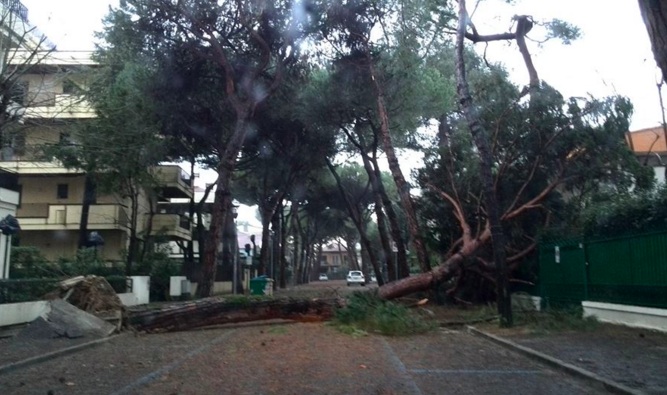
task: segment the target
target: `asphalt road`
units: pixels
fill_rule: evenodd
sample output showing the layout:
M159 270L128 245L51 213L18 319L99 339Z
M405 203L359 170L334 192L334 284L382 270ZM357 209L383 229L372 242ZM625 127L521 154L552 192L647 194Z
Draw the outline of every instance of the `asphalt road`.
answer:
M0 375L0 394L303 394L590 394L607 393L602 389L541 364L489 341L462 331L441 331L425 335L393 338L372 335L357 337L342 334L326 324L256 325L222 329L139 336L124 334L97 346Z

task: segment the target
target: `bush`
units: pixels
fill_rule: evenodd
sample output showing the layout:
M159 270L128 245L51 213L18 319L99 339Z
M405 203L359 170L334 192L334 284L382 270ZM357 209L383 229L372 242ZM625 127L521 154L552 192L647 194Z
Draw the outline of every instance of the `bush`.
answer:
M611 236L666 229L667 223L667 186L663 186L653 191L642 191L631 193L615 195L608 200L593 205L583 213L582 218L583 233L587 236Z
M181 264L170 259L167 252L158 250L145 255L142 262L138 263L136 267L136 273L140 275L146 275L150 276L150 297L151 301L164 301L169 299L170 276L177 276L181 274Z
M11 247L11 259L10 278L15 279L34 278L51 278L61 276L62 273L57 266L47 261L41 253L39 249L35 247Z
M27 278L25 279L16 279L0 280L0 304L5 303L16 303L40 300L47 293L53 290L60 279L56 278L45 278L33 279Z
M362 333L364 331L378 333L386 335L406 335L425 332L435 328L435 324L420 316L416 313L397 303L380 299L376 294L369 292L356 292L350 297L345 307L337 310L334 323L344 332L354 334Z
M78 250L74 259L61 258L57 261L62 274L71 277L81 275L94 275L106 277L109 276L120 276L124 275L124 269L122 263L107 262L103 261L99 258L95 248L83 248Z

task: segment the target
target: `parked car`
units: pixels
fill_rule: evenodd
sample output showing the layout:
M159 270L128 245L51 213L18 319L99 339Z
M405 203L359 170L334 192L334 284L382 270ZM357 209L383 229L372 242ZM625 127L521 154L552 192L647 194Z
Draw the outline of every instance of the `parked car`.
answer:
M360 284L361 286L365 286L366 281L365 280L364 274L360 271L349 271L347 275L346 282L347 280L347 286L349 286L352 284Z
M370 282L377 282L377 279L375 275L371 275L370 278Z
M328 277L326 273L321 273L319 276L319 281L328 281Z

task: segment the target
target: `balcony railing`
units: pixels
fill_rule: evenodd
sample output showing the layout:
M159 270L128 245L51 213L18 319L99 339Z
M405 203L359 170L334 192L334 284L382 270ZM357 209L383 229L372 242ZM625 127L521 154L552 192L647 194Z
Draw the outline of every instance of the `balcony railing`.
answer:
M162 213L154 215L153 219L153 225L152 223L153 234L164 234L164 235L176 238L190 240L191 236L190 223L186 217L175 214L169 214Z
M82 205L78 204L62 204L24 203L16 212L23 230L37 230L71 228L79 226L81 217ZM110 229L123 228L128 225L128 217L122 206L115 204L105 204L103 205L91 205L90 208L88 222L88 228L92 230L97 229Z
M40 95L33 100L29 100L29 105L25 111L25 117L30 118L92 118L96 116L95 112L89 104L77 95L42 92Z
M175 198L188 198L192 196L191 176L177 165L164 165L153 168L152 170L160 182L162 197L166 199Z
M0 0L0 4L6 8L8 8L10 12L12 12L18 16L23 22L28 23L28 11L27 7L23 5L20 1L16 0Z

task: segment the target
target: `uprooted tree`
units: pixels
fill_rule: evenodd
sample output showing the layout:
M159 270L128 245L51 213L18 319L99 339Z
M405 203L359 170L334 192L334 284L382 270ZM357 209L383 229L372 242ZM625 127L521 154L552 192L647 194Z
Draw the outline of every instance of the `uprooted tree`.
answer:
M498 246L506 251L509 272L513 271L534 247L538 229L548 224L553 214L561 214L563 204L579 192L597 188L627 188L634 176L642 171L633 159L624 142L631 106L627 100L618 97L599 100L564 99L558 92L544 83L535 82L536 74L527 62L531 79L527 89L520 89L508 82L507 75L496 67L478 67L470 72L468 78L477 116L452 113L441 119L438 150L431 153L429 164L421 175L421 185L425 188L424 205L430 205L429 226L441 244L444 261L433 270L381 287L379 291L381 298L392 298L427 289L447 281L450 295L459 295L465 285L483 289L485 285L466 281L473 275L486 282L486 288L496 288L498 265L493 264L492 230L508 234L509 244ZM482 154L478 143L471 149L471 123L477 123L488 131L490 157L480 162L476 158ZM496 195L499 224L491 224L490 194ZM465 21L461 21L459 36L480 37ZM480 166L485 167L491 180L480 179ZM495 39L517 39L521 32L515 32ZM466 94L459 89L461 104L465 104ZM522 100L526 93L530 93L530 100ZM458 38L459 51L464 41ZM463 10L459 18L465 18L467 14Z

